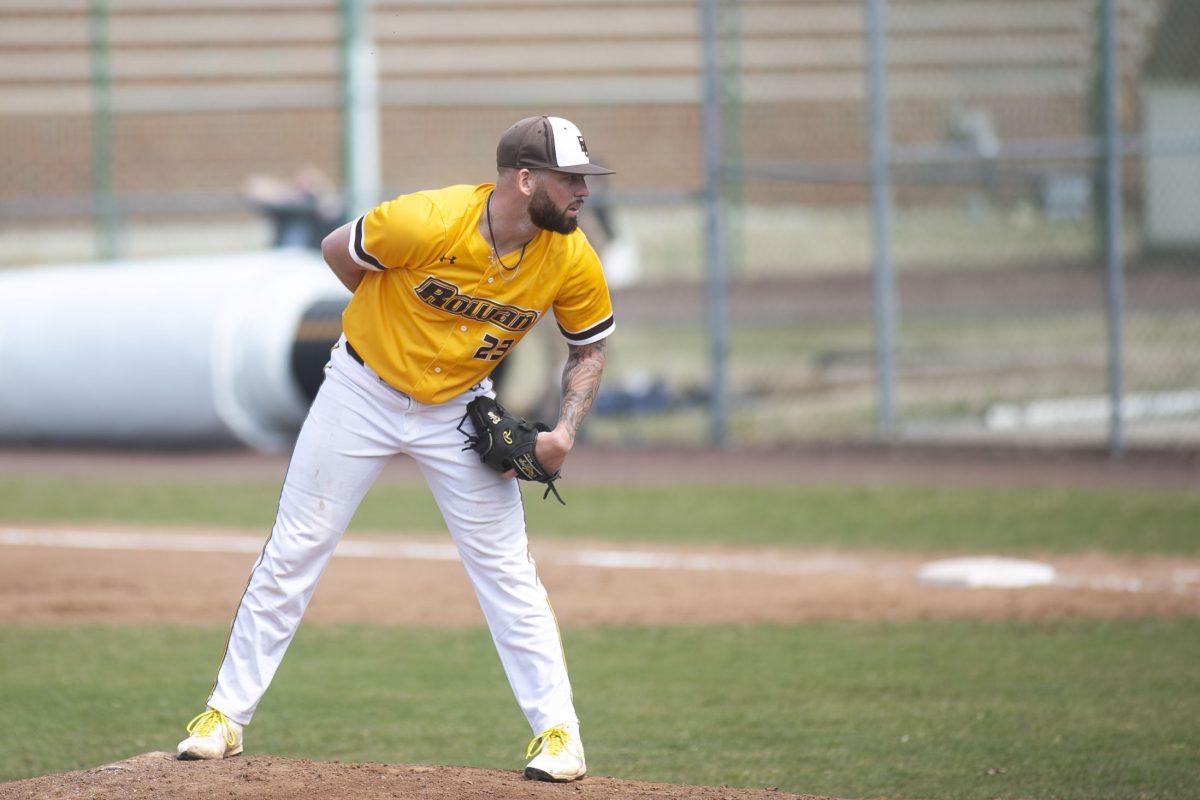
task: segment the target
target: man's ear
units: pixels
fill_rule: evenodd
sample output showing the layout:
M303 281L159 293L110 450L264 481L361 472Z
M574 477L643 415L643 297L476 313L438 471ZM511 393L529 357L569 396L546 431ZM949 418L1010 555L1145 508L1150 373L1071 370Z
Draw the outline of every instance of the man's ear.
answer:
M532 171L528 169L520 169L517 174L517 188L523 195L527 197L531 196L538 184L538 179L536 174Z

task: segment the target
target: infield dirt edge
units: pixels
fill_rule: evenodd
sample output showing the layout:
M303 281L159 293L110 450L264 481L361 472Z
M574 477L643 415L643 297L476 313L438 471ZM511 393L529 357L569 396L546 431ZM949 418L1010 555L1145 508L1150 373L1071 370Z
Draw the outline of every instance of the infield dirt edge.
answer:
M751 789L640 782L595 775L571 784L550 784L525 780L520 772L444 765L400 765L312 761L263 755L241 756L220 761L179 761L170 753L157 750L91 769L25 779L0 785L0 800L82 800L118 797L159 798L178 800L210 800L215 797L243 800L403 800L419 798L423 800L521 800L568 797L595 800L654 798L658 800L830 800L812 795L798 795L771 788Z

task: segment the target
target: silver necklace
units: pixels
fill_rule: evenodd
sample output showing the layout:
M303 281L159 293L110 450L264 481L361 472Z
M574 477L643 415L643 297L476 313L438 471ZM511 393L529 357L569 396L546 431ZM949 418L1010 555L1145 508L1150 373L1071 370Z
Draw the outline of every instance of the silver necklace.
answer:
M490 204L494 191L489 194L485 204L485 213L488 226L491 251L489 258L489 262L499 264L502 270L511 272L516 270L520 265L523 259L528 242L522 245L521 251L515 264L510 267L503 263L496 248L494 232L490 215Z

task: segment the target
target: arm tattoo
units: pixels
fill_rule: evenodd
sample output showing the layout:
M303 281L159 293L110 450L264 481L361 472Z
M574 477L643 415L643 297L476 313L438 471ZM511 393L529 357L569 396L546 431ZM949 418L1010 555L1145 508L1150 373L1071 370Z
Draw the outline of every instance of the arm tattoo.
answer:
M606 339L594 343L581 346L569 345L569 353L562 377L562 389L563 397L560 418L573 442L584 418L590 409L597 393L606 356Z

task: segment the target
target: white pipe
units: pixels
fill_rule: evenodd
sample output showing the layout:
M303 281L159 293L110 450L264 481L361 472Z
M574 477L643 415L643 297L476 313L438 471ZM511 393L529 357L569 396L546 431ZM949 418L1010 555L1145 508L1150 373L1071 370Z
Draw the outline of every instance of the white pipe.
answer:
M218 444L238 442L273 452L288 447L309 405L291 372L291 352L297 329L306 310L318 301L346 300L346 292L315 253L299 250L277 250L258 253L6 270L0 276L0 441L18 442L160 444Z

